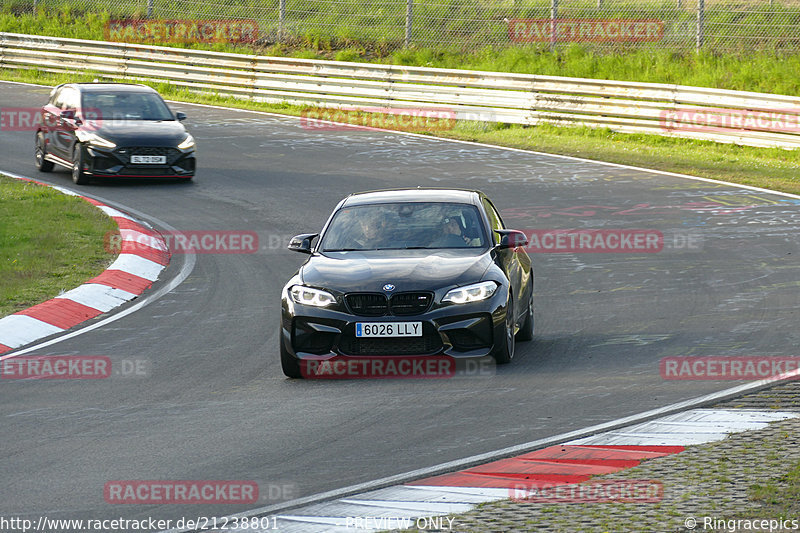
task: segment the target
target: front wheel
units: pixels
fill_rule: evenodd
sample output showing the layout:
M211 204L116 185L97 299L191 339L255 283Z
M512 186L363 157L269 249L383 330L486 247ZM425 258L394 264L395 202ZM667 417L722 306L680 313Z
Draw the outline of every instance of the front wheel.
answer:
M54 167L54 163L45 159L46 154L46 150L43 133L39 132L36 136L35 153L35 167L41 172L51 172Z
M72 179L75 184L84 185L89 183L89 177L83 172L84 162L84 157L80 145L76 144L73 150L73 154L72 161L73 165L72 170Z
M533 287L531 287L530 294L528 301L528 307L525 321L517 333L516 338L519 341L529 341L533 339L534 331L534 318L533 295Z
M513 298L509 292L506 310L505 325L503 338L498 340L493 356L498 364L506 364L510 362L514 356L515 346L515 335L514 331L515 325Z

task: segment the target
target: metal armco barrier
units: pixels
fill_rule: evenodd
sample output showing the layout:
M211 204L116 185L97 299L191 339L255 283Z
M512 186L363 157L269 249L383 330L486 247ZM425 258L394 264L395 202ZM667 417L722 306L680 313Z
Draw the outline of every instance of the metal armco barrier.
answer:
M800 97L663 84L542 76L522 74L443 69L258 56L142 45L5 33L0 32L0 68L62 73L85 71L104 79L165 82L175 86L267 102L323 107L447 110L459 119L532 125L546 123L608 128L618 132L655 134L763 147L800 148Z

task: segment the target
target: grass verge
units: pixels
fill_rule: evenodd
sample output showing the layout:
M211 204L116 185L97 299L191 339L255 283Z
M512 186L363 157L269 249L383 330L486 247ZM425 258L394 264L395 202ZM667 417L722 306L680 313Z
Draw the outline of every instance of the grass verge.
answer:
M0 175L0 249L0 317L16 312L54 297L79 285L102 272L114 257L104 249L104 238L107 232L117 232L118 228L112 220L102 212L79 198L63 194L51 188L17 180Z
M146 43L169 46L263 55L461 69L676 84L792 95L800 95L800 54L796 54L797 44L791 44L790 53L772 49L753 50L751 46L744 46L741 51L723 54L710 52L698 54L693 50L675 51L661 45L629 47L603 50L580 44L563 45L551 52L548 45L482 46L475 43L469 50L446 45L436 48L413 46L406 48L391 46L375 38L349 38L308 32L280 44L264 37L252 44L218 43ZM104 29L111 18L120 17L121 13L111 14L107 11L84 12L66 4L59 9L55 7L40 11L38 15L0 11L0 32L6 32L98 40L107 40ZM780 14L788 20L800 19L800 6L793 11ZM321 28L336 28L332 21L319 22ZM763 22L764 30L782 25ZM304 22L311 27L314 20ZM141 16L135 12L126 15Z
M776 148L758 148L641 134L623 134L604 129L545 126L527 127L491 123L459 122L452 129L436 130L435 136L490 144L636 166L726 181L796 194L800 194L800 150L787 150ZM217 105L300 116L304 114L317 114L315 108L253 102L207 93L198 94L163 83L150 84L166 98L188 102ZM45 74L33 71L0 70L0 78L33 83L54 84L70 81L90 81L96 77L91 72L75 76ZM391 127L391 116L386 119L372 121ZM426 129L409 129L413 133L434 134ZM191 116L187 123L191 130Z
M763 484L755 484L751 486L749 492L750 498L763 506L768 516L779 517L789 517L800 518L800 461L798 461L784 474L777 478Z

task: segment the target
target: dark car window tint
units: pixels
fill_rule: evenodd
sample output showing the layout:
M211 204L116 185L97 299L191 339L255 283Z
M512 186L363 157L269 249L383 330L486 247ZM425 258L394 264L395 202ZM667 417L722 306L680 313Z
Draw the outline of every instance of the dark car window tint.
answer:
M487 246L485 231L476 207L469 204L434 202L403 202L347 207L340 210L335 214L323 237L320 249L324 251L423 248L429 249L446 248L483 248Z
M83 95L83 108L92 110L106 120L175 120L168 107L157 94L146 92L120 91L118 92L88 92Z
M487 199L483 199L483 204L491 225L492 230L499 229L503 229L503 225L502 220L492 204ZM495 243L499 243L499 236L496 232L492 231L492 238Z

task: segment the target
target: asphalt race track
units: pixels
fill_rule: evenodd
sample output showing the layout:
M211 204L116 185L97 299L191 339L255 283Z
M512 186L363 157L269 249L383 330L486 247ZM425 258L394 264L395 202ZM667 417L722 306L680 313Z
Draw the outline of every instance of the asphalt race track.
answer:
M261 250L254 254L198 254L191 275L176 289L138 311L108 325L34 352L40 355L108 355L114 363L145 361L148 375L97 380L0 380L1 516L65 518L170 518L222 515L371 480L573 430L730 387L733 381L665 381L659 373L659 359L669 356L722 355L797 356L800 297L800 200L741 188L580 161L382 132L303 129L297 119L179 104L172 107L188 114L187 126L198 141L199 170L194 184L116 181L78 188L118 208L149 215L181 230L238 230L258 232ZM653 229L664 233L664 249L655 254L532 254L536 272L536 338L520 345L512 364L481 375L423 380L294 381L283 378L276 350L280 289L305 257L284 249L290 235L318 231L335 204L349 192L410 186L478 188L493 198L510 228ZM254 480L263 495L258 505L114 505L104 501L104 484L116 480ZM33 131L0 131L0 168L73 188L67 170L39 175L33 165ZM50 89L0 83L0 108L41 106ZM153 289L175 276L184 259L177 254Z

